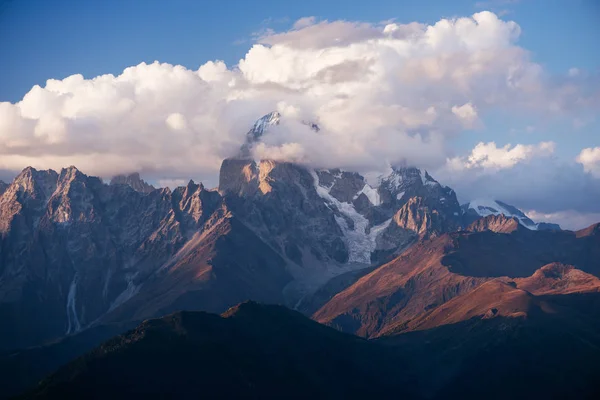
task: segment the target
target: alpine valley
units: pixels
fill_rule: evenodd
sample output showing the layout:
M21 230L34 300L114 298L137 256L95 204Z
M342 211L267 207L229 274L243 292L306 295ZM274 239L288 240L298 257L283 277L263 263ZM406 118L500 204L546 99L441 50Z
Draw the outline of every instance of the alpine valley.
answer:
M573 233L554 224L534 222L519 209L499 200L474 200L461 206L454 190L436 181L427 171L405 165L392 165L384 174L362 174L340 169L315 170L296 163L254 159L252 150L268 131L275 135L282 116L274 111L255 122L237 156L222 161L217 189L193 182L175 189L153 187L135 174L116 176L108 184L71 166L58 172L26 168L9 184L0 182L0 386L5 397L24 393L24 398L131 398L132 394L146 397L355 398L596 398L600 392L600 223ZM319 132L318 124L305 122L306 128Z

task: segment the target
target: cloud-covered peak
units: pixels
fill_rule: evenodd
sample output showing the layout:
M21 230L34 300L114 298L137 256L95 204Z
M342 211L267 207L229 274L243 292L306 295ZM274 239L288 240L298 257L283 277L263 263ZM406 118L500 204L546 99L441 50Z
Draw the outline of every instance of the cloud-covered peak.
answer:
M462 175L479 176L478 169L512 170L535 154L553 154L548 144L501 147L482 144L470 156L452 155L453 144L465 129L485 130L485 119L490 112L525 113L531 118L589 116L600 97L583 73L555 79L530 57L530 53L517 44L521 29L517 23L499 18L496 14L485 11L464 18L442 19L430 25L417 22L377 24L353 21L320 21L312 17L297 20L287 32L264 31L237 66L227 66L223 61L210 61L193 70L182 66L156 62L128 67L118 76L107 74L88 79L76 74L61 80L48 79L45 86L34 86L19 103L0 103L0 170L17 171L28 165L57 169L73 163L87 173L106 177L138 170L155 182L178 182L192 178L214 185L222 159L237 155L256 119L275 110L282 115L281 123L262 135L253 148L254 156L300 162L316 168L342 168L361 172L382 171L390 165L413 165L435 171L457 164L462 166ZM591 172L589 157L582 153L580 162ZM319 126L317 133L306 121Z

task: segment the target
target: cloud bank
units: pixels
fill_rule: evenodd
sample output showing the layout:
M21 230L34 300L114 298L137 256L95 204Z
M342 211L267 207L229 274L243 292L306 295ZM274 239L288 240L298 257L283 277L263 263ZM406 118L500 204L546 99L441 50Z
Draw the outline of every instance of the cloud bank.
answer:
M554 154L556 146L554 142L544 142L534 145L507 145L499 148L494 142L477 144L468 156L452 158L438 172L439 179L454 188L462 201L478 198L500 199L530 212L530 217L537 221L552 221L552 216L566 228L575 229L600 221L597 217L600 213L600 181L593 175L582 170L581 166L575 163L558 159Z
M502 199L516 198L527 204L554 193L557 176L567 178L574 191L589 187L580 201L548 201L541 211L554 212L581 206L581 211L600 212L597 207L582 204L597 193L598 149L585 149L577 159L563 165L552 158L556 144L546 142L535 145L498 146L494 143L480 143L467 156L452 156L452 143L466 129L484 130L483 116L494 109L543 117L589 112L599 105L599 91L580 74L568 74L558 79L547 74L517 42L522 30L515 22L502 20L492 12L481 12L465 18L443 19L432 25L391 23L383 25L345 21L319 21L311 16L296 21L288 32L264 31L237 66L229 67L220 61L209 61L195 70L164 63L141 64L126 69L118 76L104 75L89 79L77 74L61 80L47 80L45 87L35 86L17 103L0 103L0 170L19 170L26 166L57 169L73 163L85 172L106 177L119 173L138 171L154 181L172 184L193 177L214 186L221 160L236 153L244 141L246 133L256 118L276 109L285 117L276 129L272 129L254 149L255 156L300 162L315 167L340 167L362 171L384 170L389 164L406 163L437 171L444 183L456 186L466 199L486 191ZM516 191L533 192L523 179L523 168L528 168L526 175L543 183L534 199ZM534 166L539 159L552 160L546 170ZM314 121L322 129L316 133L301 122ZM509 186L498 183L520 177Z

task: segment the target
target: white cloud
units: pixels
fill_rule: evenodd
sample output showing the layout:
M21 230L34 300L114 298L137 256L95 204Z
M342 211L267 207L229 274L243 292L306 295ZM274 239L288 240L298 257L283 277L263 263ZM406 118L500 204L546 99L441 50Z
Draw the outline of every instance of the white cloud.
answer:
M309 17L298 20L294 25L293 29L287 32L277 33L269 30L258 39L261 44L271 45L281 45L292 48L299 49L318 49L333 46L347 46L365 40L382 36L382 30L368 23L343 21L323 21L316 23L315 17Z
M593 224L600 222L600 213L582 213L575 210L568 210L549 213L545 213L531 210L526 212L528 217L537 222L543 222L556 223L560 225L562 229L577 230L585 228Z
M434 172L434 176L441 182L455 189L460 201L465 202L477 198L491 198L503 201L525 210L535 210L536 214L549 216L546 218L532 218L537 220L553 222L552 215L562 225L571 228L581 228L583 223L591 222L600 212L600 186L597 179L585 172L581 166L572 161L562 161L554 155L556 145L550 141L529 145L518 144L513 146L509 145L498 147L494 142L477 144L468 156L449 158L446 165ZM575 209L580 217L572 223L567 222L567 216L574 215Z
M497 170L511 168L519 163L526 162L536 157L550 155L554 153L556 145L554 142L542 142L536 145L528 145L518 144L513 146L510 144L498 148L495 142L484 143L480 142L474 147L469 156L465 157L458 157L447 160L449 168L455 170L479 168L484 172L491 170Z
M316 17L312 16L308 16L310 17L304 17L299 19L293 24L293 28L296 29L301 29L315 24L316 22Z
M171 113L166 119L166 124L173 130L182 130L186 129L187 125L187 122L185 116L184 116L180 113Z
M582 150L576 159L578 163L582 164L585 171L591 173L594 177L600 178L600 147L596 147L594 148L586 148Z
M157 187L168 187L172 189L174 189L180 186L185 186L189 181L190 180L180 179L162 179L157 182L158 183Z
M195 70L164 63L141 64L126 69L118 76L104 75L89 79L77 74L61 80L48 80L44 87L35 86L17 103L0 103L0 170L19 170L27 166L55 169L75 164L85 172L102 176L139 171L148 179L172 181L193 177L213 186L222 159L235 154L245 139L245 133L257 118L277 108L285 116L283 123L266 135L254 152L258 156L295 160L318 167L336 166L367 171L402 162L432 169L445 167L451 143L465 127L475 127L488 110L500 109L544 116L589 109L594 104L596 92L580 90L585 81L553 82L539 65L531 61L528 52L516 44L521 30L516 23L502 20L490 12L482 12L466 18L443 19L432 25L388 23L381 25L348 21L317 21L314 17L300 18L288 32L265 31L235 68L220 61L209 61ZM498 148L487 143L475 149L471 157L455 159L470 168L507 169L535 154L550 153L551 148L524 146ZM316 133L300 122L315 121L322 129Z
M453 106L451 110L453 114L455 114L466 128L473 128L478 120L477 112L474 106L470 103L466 103L461 106Z

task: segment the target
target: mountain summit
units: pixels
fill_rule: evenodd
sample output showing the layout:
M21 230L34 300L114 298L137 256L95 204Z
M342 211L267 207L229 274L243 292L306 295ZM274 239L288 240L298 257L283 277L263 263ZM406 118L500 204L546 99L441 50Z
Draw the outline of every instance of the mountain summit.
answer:
M503 215L507 217L513 217L517 219L521 225L531 230L559 230L561 229L559 225L550 223L536 223L526 216L526 214L517 208L498 200L486 200L479 199L470 202L461 206L465 215L466 225L470 224L479 218L491 215Z

